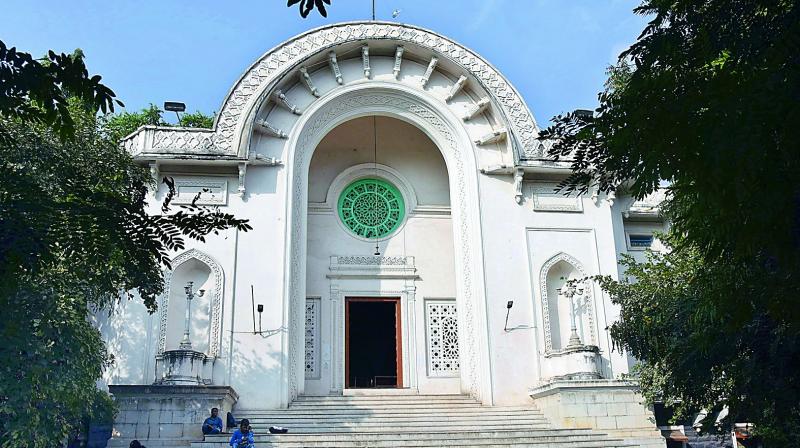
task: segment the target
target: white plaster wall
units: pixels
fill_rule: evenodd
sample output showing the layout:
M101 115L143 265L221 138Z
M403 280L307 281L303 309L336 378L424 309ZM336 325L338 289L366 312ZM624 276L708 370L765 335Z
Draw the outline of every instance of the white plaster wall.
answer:
M435 214L412 211L400 231L380 243L381 254L385 256L414 256L420 278L416 283L416 298L412 310L404 309L403 313L414 312L416 333L403 342L405 348L413 339L416 356L410 360L410 367L416 371L417 386L422 393L458 393L460 381L456 378L428 378L427 373L424 304L424 298L455 298L455 274L452 225L449 214ZM372 255L375 249L374 242L355 238L339 224L336 209L308 213L308 243L307 296L322 298L322 372L319 380L306 380L306 394L324 394L335 387L331 382L333 365L324 361L335 355L331 350L332 321L331 317L329 268L331 256ZM439 206L445 210L449 209L448 175L444 161L439 151L430 139L414 126L395 119L378 117L378 162L398 171L412 186L419 205ZM328 202L334 204L338 198L325 198L334 178L348 168L373 161L373 126L371 117L365 117L344 123L329 133L318 146L311 161L309 176L309 197L312 202ZM359 282L362 289L374 290L376 295L395 288L392 281ZM405 326L411 321L406 314L403 318Z
M281 370L284 340L282 303L283 277L283 233L284 197L281 193L285 180L281 182L281 169L272 167L251 167L248 173L247 194L241 199L236 193L237 179L230 170L184 166L163 168L161 176L186 177L194 175L228 180L228 205L221 210L249 220L253 230L248 232L228 230L207 237L205 243L187 239L185 251L194 248L210 255L219 262L225 276L220 335L220 355L214 362L213 384L231 384L240 395L239 408L272 408L281 406ZM149 316L140 301L134 300L121 304L110 319L100 312L95 318L103 336L116 359L114 366L105 372L103 382L107 384L151 384L154 379L154 358L158 348L159 314ZM268 337L253 334L253 317L250 293L251 284L255 293L255 302L266 305L262 320L263 329L278 330ZM161 185L150 205L150 213L157 214L167 188ZM182 328L183 310L177 327Z
M533 210L532 189L537 185L526 179L522 205L515 202L512 176L507 175L489 176L481 175L480 181L482 226L486 264L487 307L495 404L527 403L526 389L541 382L541 362L545 362L541 296L538 277L542 266L551 256L564 252L579 260L587 270L589 275L600 274L617 275L615 240L609 203L602 199L596 204L588 198L582 198L583 212L542 212ZM627 362L619 353L611 352L611 340L604 331L610 315L616 315L607 297L596 287L594 293L595 326L607 376L614 376L627 371ZM515 301L507 324L511 331L504 331L507 300Z
M576 257L591 274L619 275L617 253L627 251L619 202L612 207L603 197L596 203L584 197L582 213L533 211L530 189L532 179L527 179L523 204L515 203L513 177L506 175L479 175L481 230L483 241L486 303L493 402L499 404L528 402L527 389L539 383L544 348L538 275L542 263L560 251ZM282 380L288 367L287 314L282 302L287 287L285 274L287 167L248 166L244 198L235 194L238 181L233 167L187 166L162 167L163 175L213 177L228 180L228 203L222 210L249 220L254 229L249 232L226 231L208 237L206 244L188 240L186 249L197 248L216 258L225 273L220 356L215 363L214 384L231 384L240 395L239 409L280 407L288 386ZM427 379L423 305L426 298L455 298L455 273L452 225L449 216L421 211L411 215L401 231L381 244L381 254L415 256L420 278L416 283L415 317L417 332L416 364L420 391L450 391L450 381ZM378 162L400 171L413 186L420 206L449 205L448 178L441 155L429 140L412 126L380 117ZM153 381L154 356L158 346L158 316L149 316L137 300L122 304L111 319L99 314L96 321L118 362L105 374L105 381L114 384L147 384ZM335 176L348 167L373 161L370 119L362 118L341 125L320 147L311 165L309 201L323 203L328 186ZM353 239L337 223L333 209L309 214L307 293L322 299L324 313L330 289L326 277L330 255L372 254L373 244ZM486 92L471 84L448 103L443 101L455 77L436 71L425 89L418 86L427 64L405 59L398 82L415 86L458 116ZM595 326L608 377L628 371L627 358L610 350L610 339L603 329L620 314L597 288L594 292ZM250 151L286 161L289 155L288 141L254 132ZM513 163L507 141L474 147L479 167ZM494 105L490 111L462 124L473 139L498 126ZM272 104L258 116L288 132L299 118ZM371 82L364 78L360 58L340 54L340 66L346 83ZM311 66L312 78L323 95L338 87L323 59ZM391 73L392 57L372 56L372 80L395 82ZM284 88L288 98L304 110L315 100L304 86L294 83ZM276 331L254 335L250 290L252 284L255 304L264 304L263 329ZM325 391L329 380L307 383L309 390ZM507 300L514 300L508 323L512 331L504 331ZM151 206L155 214L165 191L162 185ZM323 318L323 328L331 321Z
M412 185L415 189L418 205L450 205L447 171L444 160L436 147L427 136L412 125L402 121L386 117L376 117L375 123L378 136L377 163L389 166L400 172ZM373 117L362 117L344 123L330 132L318 146L311 161L309 189L309 202L325 202L329 187L336 176L346 169L352 166L371 163L375 161L373 144L374 140ZM333 198L334 203L339 198Z

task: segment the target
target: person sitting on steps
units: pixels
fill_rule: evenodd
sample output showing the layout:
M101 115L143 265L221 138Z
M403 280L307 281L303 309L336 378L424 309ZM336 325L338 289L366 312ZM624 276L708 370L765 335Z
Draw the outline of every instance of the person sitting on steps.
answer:
M250 424L249 420L245 418L239 422L239 429L235 430L230 440L229 445L234 448L255 448L254 439L254 435L250 428Z
M206 419L205 420L202 426L202 433L205 435L214 434L218 434L222 433L223 428L223 424L222 420L218 415L219 413L218 408L215 407L211 409L211 416Z

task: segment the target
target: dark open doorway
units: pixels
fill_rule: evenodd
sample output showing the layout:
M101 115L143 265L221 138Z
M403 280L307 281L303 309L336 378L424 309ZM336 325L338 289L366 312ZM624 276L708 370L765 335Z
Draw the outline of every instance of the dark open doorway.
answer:
M398 298L346 298L346 345L345 356L347 388L402 388L402 369L400 319L400 302Z

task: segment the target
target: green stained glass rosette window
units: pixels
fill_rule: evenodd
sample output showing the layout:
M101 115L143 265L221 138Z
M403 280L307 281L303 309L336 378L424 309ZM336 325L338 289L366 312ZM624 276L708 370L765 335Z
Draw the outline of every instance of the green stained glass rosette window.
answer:
M356 181L347 186L340 196L338 202L338 209L339 217L347 228L356 235L365 238L381 238L389 235L398 228L402 222L405 211L405 205L402 195L395 186L381 179L368 178Z

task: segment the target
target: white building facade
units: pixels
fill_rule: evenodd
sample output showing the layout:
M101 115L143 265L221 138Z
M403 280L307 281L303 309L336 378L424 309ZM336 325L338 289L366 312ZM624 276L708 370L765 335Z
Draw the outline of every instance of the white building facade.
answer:
M124 141L126 148L158 178L173 177L177 190L176 202L215 206L251 222L251 232L230 230L209 236L205 243L187 241L187 250L175 253L158 313L151 315L137 302L124 303L111 317L98 316L98 324L117 360L104 379L108 385L174 385L229 386L239 395L228 403L237 410L284 408L300 395L343 395L360 388L392 388L408 394L468 394L488 406L536 403L554 419L573 418L550 399L570 388L595 394L631 388L616 380L628 372L633 360L613 349L607 327L618 318L618 310L588 275L620 276L619 255L654 246L653 232L662 230L657 199L642 202L598 193L570 197L554 193L554 186L570 172L568 162L553 162L544 156L549 143L536 139L540 130L522 97L500 73L476 53L434 32L396 23L360 22L331 25L302 34L267 52L246 71L224 100L212 130L144 127ZM150 201L155 214L167 191L163 183ZM183 345L187 303L191 303L189 325L190 351ZM188 282L192 282L194 300L186 302Z

